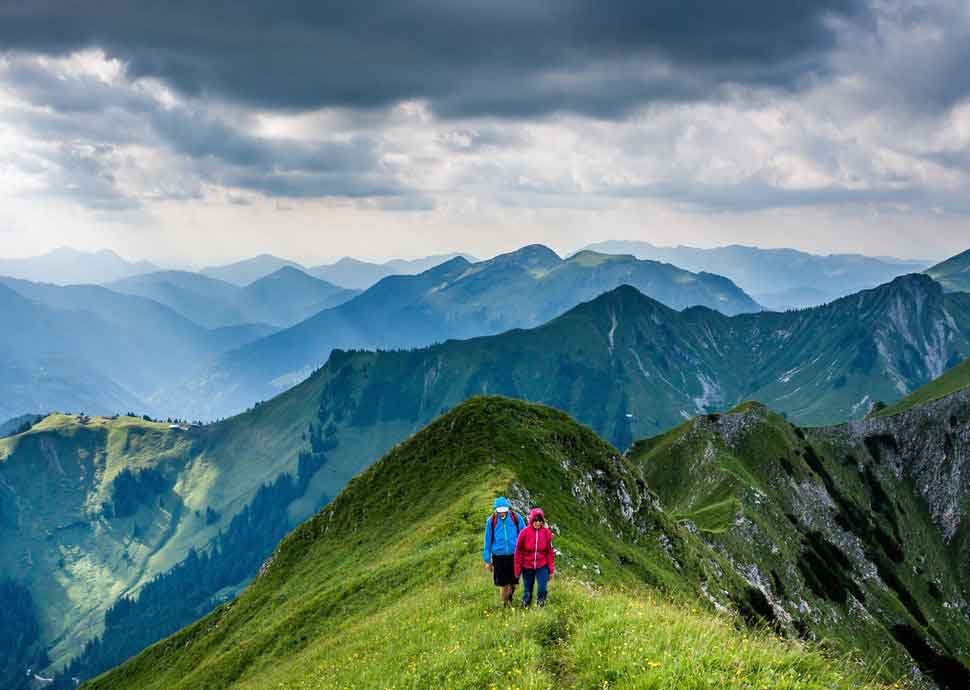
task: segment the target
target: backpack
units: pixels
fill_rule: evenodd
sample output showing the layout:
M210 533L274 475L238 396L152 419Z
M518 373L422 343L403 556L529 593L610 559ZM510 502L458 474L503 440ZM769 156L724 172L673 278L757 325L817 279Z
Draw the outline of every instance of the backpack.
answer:
M512 520L515 525L517 529L521 529L518 518L514 510L509 510ZM494 532L496 525L497 527L498 518L497 514L493 513L492 518L492 525L493 529L492 540L494 542L495 535Z

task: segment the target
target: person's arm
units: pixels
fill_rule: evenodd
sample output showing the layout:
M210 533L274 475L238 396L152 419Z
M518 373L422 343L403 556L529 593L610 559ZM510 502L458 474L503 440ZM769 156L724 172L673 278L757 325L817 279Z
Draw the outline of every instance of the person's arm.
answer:
M549 530L549 537L547 549L547 560L549 571L549 576L552 577L555 570L555 550L553 546L553 535L551 530Z
M523 544L525 533L525 529L520 531L516 540L516 546L514 552L514 573L515 577L519 577L522 569L522 562Z
M492 555L491 551L492 539L492 523L491 519L487 519L485 524L483 544L483 560L486 565L491 565Z

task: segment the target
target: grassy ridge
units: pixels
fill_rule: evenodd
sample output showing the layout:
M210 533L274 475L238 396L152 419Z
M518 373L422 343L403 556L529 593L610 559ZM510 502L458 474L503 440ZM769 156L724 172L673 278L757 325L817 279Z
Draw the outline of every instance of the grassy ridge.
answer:
M821 652L761 634L738 631L732 618L717 617L706 604L698 608L696 587L707 581L717 597L741 586L731 575L718 575L717 557L657 510L627 460L585 428L552 409L495 398L476 398L441 418L353 480L335 501L283 541L264 573L237 600L84 687L88 688L428 688L852 688L868 686L873 674L856 664L835 664ZM534 503L546 507L561 552L549 606L543 611L503 611L480 560L481 526L493 496L507 492L520 509Z

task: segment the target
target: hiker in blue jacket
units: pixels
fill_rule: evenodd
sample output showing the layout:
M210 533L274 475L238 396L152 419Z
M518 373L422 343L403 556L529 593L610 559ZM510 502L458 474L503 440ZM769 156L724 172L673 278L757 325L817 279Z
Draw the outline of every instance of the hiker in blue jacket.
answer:
M509 502L504 496L494 500L493 514L486 520L484 532L483 557L486 569L492 572L494 584L501 588L501 598L504 606L511 606L518 579L514 572L514 553L519 532L527 526L524 518L512 510Z

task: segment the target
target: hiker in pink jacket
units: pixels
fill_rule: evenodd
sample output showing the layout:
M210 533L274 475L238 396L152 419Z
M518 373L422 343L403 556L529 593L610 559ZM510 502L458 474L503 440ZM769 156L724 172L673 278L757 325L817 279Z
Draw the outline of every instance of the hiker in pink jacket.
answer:
M550 529L546 526L544 512L539 508L535 508L529 513L528 525L518 535L514 557L514 570L516 578L521 574L523 581L522 607L528 607L531 603L533 591L536 584L538 585L537 607L544 606L547 595L547 584L549 579L553 577L555 568L555 553L552 545L553 535Z

